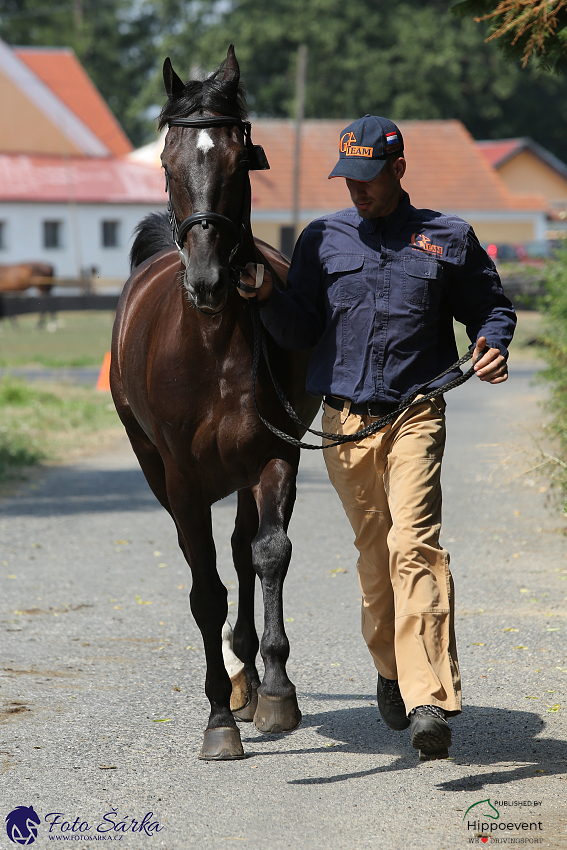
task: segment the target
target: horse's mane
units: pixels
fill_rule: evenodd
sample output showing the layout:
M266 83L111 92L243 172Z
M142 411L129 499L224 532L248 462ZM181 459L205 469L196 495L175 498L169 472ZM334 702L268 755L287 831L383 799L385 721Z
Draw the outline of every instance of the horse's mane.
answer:
M177 96L170 96L160 113L158 126L160 130L173 119L186 117L198 111L210 111L242 120L246 120L247 116L246 96L244 87L233 73L227 79L223 80L226 61L203 80L191 80L186 83L182 93Z

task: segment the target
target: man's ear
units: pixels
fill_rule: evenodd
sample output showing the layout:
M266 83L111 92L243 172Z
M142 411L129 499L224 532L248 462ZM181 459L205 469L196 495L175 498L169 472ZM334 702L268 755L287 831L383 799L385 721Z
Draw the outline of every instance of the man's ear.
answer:
M392 170L394 175L397 180L401 181L405 173L406 169L406 162L405 157L401 156L394 160L392 166Z

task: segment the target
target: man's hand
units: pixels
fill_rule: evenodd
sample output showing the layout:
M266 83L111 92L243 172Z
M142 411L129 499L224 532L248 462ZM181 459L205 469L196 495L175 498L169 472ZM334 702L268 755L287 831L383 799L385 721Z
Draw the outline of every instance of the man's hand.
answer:
M506 381L508 377L508 372L507 363L504 357L497 348L488 348L482 357L474 366L475 371L480 380L494 384L500 383ZM480 337L477 342L473 355L473 362L478 358L481 353L486 347L486 337Z
M272 277L268 270L264 270L263 275L263 279L260 287L253 292L246 292L238 288L239 294L244 298L258 298L259 302L265 301L271 294L273 287ZM246 267L246 272L241 272L240 279L244 284L255 288L257 283L257 266L252 263L248 263Z

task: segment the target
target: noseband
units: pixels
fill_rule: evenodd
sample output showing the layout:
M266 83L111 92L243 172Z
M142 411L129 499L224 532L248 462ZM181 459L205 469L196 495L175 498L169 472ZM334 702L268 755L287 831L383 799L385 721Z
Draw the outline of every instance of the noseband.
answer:
M181 261L187 267L189 260L188 253L184 243L189 231L199 223L204 230L211 224L219 228L225 228L236 240L234 246L230 252L228 261L229 271L234 271L231 267L232 260L241 245L248 222L242 209L239 226L227 217L213 211L197 212L189 216L178 225L173 209L168 178L166 173L166 189L168 193L168 214L173 240L177 247ZM247 155L248 170L266 170L270 167L263 149L260 145L253 145L251 139L251 123L229 116L213 116L211 117L177 118L168 122L169 127L175 126L192 128L225 127L238 126L243 132Z

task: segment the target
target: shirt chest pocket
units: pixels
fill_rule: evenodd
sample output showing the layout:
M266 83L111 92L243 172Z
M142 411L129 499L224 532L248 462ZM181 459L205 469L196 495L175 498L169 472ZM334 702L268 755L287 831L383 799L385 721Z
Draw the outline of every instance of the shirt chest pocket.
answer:
M363 294L364 286L364 271L365 259L364 255L350 254L338 254L324 260L323 264L326 272L326 291L331 306L344 308L360 300Z
M441 291L441 285L443 274L443 266L436 260L431 258L414 256L404 256L403 261L402 283L405 300L409 303L422 309L426 308L429 303L437 301Z

